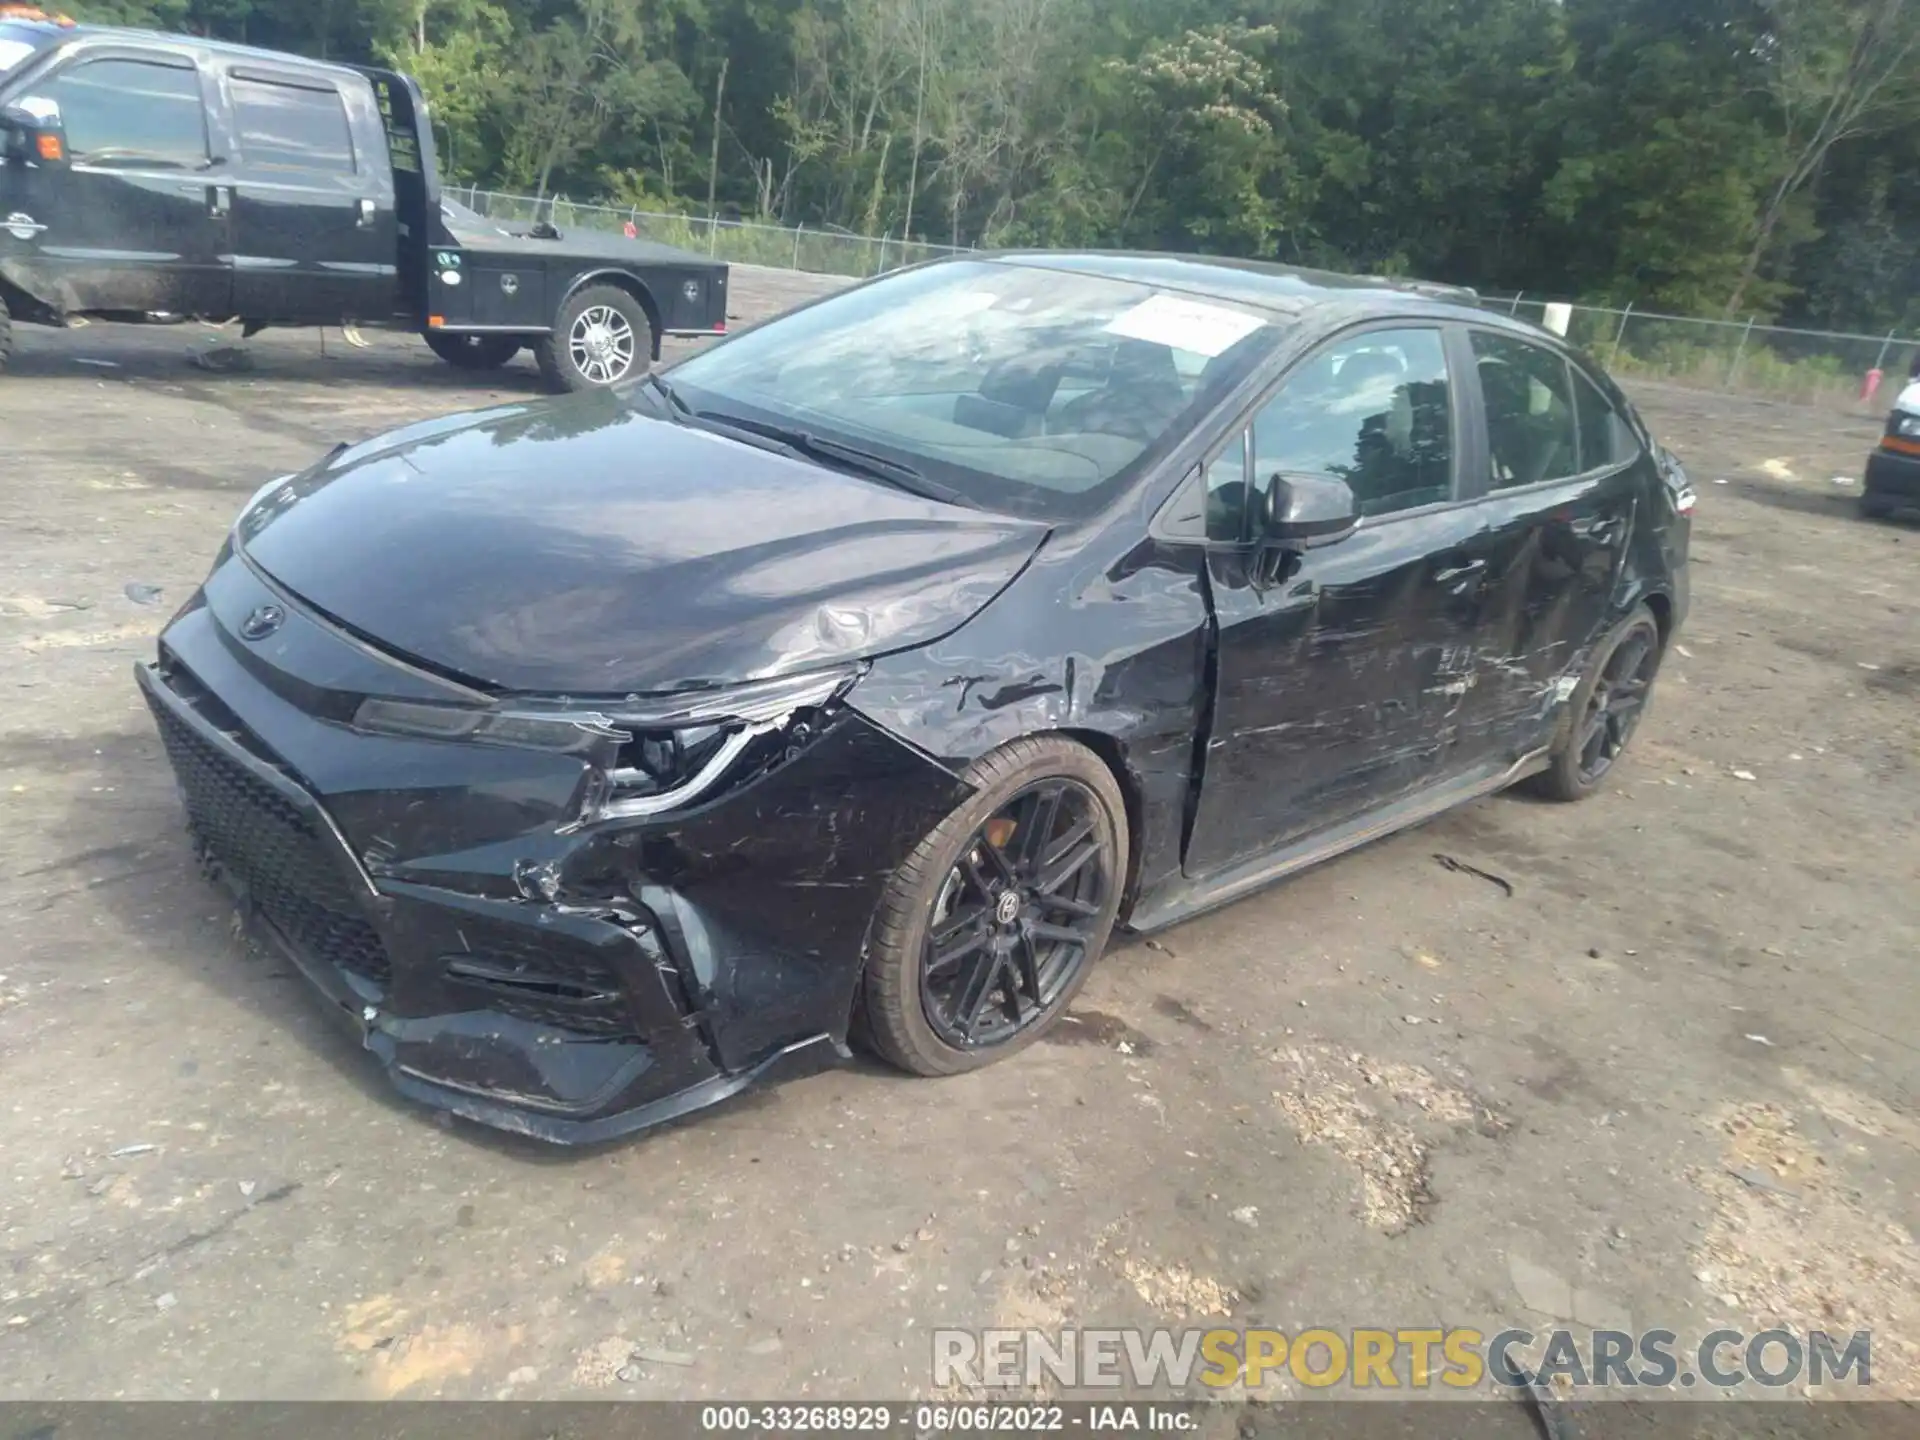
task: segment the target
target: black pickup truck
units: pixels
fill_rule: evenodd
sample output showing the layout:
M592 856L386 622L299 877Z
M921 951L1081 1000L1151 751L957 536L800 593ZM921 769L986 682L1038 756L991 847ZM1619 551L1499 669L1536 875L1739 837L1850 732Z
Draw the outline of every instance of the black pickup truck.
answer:
M479 370L500 366L529 345L554 389L594 389L647 371L664 335L713 335L725 332L727 266L704 257L610 233L561 234L548 224L508 229L442 196L425 98L410 77L181 36L76 24L0 5L0 369L7 363L15 321L63 326L75 317L139 323L240 319L248 336L266 327L354 323L412 329L449 364Z

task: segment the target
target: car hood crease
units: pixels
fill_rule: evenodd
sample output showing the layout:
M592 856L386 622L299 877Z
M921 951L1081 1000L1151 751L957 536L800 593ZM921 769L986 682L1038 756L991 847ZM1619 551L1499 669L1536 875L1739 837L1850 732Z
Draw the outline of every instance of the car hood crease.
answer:
M235 536L249 560L297 598L392 651L500 691L613 696L721 685L803 671L931 642L961 626L1019 573L1047 536L1046 526L918 498L873 481L643 414L617 395L601 393L558 402L494 408L457 425L440 422L341 453L263 493L241 518Z

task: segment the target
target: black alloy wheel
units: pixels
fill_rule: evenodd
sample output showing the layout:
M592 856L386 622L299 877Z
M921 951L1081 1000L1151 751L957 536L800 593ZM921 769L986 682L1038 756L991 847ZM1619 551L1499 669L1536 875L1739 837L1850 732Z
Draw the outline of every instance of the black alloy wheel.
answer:
M1600 787L1626 748L1646 708L1662 656L1662 643L1658 624L1646 606L1640 606L1598 646L1590 671L1571 697L1571 722L1547 770L1537 777L1536 789L1550 798L1567 801L1585 798Z
M1110 937L1126 872L1125 806L1111 772L1099 758L1072 741L1052 736L1015 742L969 768L977 793L937 827L897 871L878 914L863 993L865 1029L876 1050L903 1068L930 1076L974 1069L1029 1045L1065 1011Z
M1096 796L1078 781L1051 778L1025 787L978 828L943 886L922 950L921 998L928 1023L939 1038L955 1048L1000 1046L1042 1018L1088 961L1106 896L1114 881L1110 847L1099 831Z

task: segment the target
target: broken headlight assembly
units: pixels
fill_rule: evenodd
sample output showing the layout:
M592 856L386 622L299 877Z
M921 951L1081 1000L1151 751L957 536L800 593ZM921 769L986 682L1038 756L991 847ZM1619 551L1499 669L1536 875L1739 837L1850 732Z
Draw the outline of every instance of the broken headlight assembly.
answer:
M359 705L352 727L366 733L495 745L578 756L588 763L589 774L578 824L649 817L687 807L783 759L818 730L819 711L848 692L865 667L847 666L734 686L656 698L636 697L617 702L526 701L492 709L370 698Z

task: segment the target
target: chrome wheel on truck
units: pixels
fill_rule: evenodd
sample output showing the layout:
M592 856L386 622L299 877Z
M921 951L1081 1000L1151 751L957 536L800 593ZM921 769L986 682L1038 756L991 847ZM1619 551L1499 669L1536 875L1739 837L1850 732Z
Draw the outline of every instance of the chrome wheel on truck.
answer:
M557 390L579 391L602 388L645 374L652 364L655 339L652 321L638 300L629 292L610 285L595 285L578 292L562 307L553 332L537 343L534 353L549 384Z

